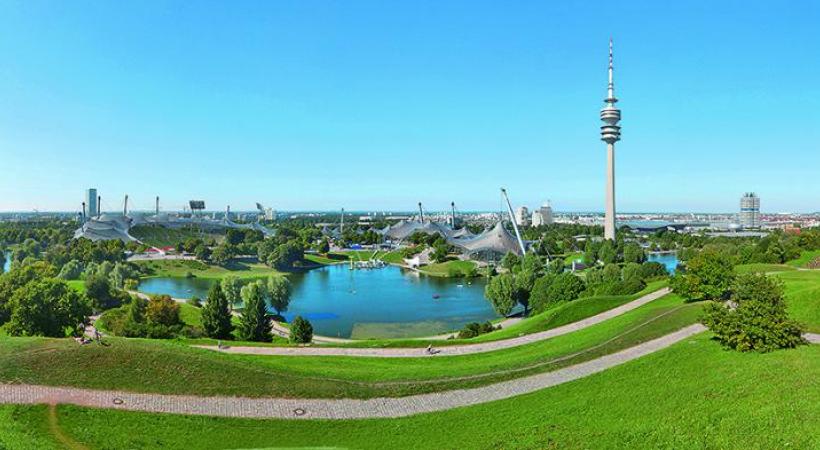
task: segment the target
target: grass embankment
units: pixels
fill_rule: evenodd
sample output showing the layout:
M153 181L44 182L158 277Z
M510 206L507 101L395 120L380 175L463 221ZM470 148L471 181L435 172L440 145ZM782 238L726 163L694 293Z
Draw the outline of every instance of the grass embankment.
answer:
M795 267L801 268L807 266L807 264L813 261L817 258L820 258L820 250L815 250L811 251L802 251L800 257L794 260L786 262L786 264Z
M820 345L763 354L744 354L724 350L703 333L669 348L576 381L505 400L441 412L396 419L347 420L343 421L261 420L164 415L58 406L59 424L64 434L93 448L255 448L311 446L315 447L452 449L471 448L667 448L685 449L816 448L820 438L819 418L820 392L816 385L820 370ZM25 442L29 447L48 448L46 438L47 406L0 406L0 443Z
M453 260L444 262L426 265L419 268L419 272L432 276L441 277L462 277L466 276L476 268L477 264L473 261L457 260Z
M205 232L200 229L192 227L170 228L162 226L143 225L139 225L128 230L131 235L147 245L158 247L174 246L179 243L191 239L214 240L218 242L224 239L224 233Z
M280 357L224 354L187 347L184 342L108 338L108 346L91 345L79 346L73 340L36 338L0 338L0 382L13 382L176 394L307 397L338 397L367 398L379 396L399 396L477 386L545 371L591 359L664 335L696 321L700 310L700 304L685 304L676 296L670 295L628 313L583 330L536 343L485 353L450 357L388 358L326 357Z
M261 278L282 273L261 263L250 263L238 261L233 261L225 266L216 266L193 260L155 260L153 261L138 261L137 264L149 270L149 277L184 277L189 274L199 278L219 279L229 276L235 276L239 278Z
M810 332L820 333L820 271L791 271L774 274L784 282L785 286L785 295L789 316L805 325Z
M793 266L781 264L753 263L746 264L735 266L735 272L739 274L750 273L772 273L776 272L793 271L797 269Z
M66 282L70 288L71 288L80 293L84 293L86 292L86 288L85 281L81 280L68 280Z

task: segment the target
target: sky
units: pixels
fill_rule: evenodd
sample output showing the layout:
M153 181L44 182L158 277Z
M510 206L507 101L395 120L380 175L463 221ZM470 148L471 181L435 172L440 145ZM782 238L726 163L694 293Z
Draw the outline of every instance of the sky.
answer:
M501 209L500 187L506 187L514 204L535 207L548 200L559 211L603 211L606 155L599 133L599 111L606 93L608 39L615 39L615 92L622 110L622 139L616 146L616 193L619 212L734 212L742 192L757 192L764 212L820 211L820 1L557 2L393 1L78 1L0 1L0 211L79 210L85 188L97 187L105 210L119 210L127 193L134 208L151 209L158 194L164 209L180 209L190 199L204 199L209 209L251 210L256 202L281 210L412 210L420 200L428 211L446 209L453 200L461 211Z

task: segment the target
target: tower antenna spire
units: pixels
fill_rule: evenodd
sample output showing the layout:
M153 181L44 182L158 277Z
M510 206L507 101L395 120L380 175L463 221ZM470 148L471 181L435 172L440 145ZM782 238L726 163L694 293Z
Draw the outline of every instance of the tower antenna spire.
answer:
M607 100L616 100L614 96L613 66L613 40L610 36L609 45L609 54L608 77L608 96Z

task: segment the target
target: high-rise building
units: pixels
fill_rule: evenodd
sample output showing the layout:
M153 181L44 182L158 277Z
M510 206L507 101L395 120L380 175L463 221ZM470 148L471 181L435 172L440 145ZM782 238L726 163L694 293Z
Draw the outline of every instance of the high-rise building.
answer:
M613 68L613 48L612 39L610 39L609 47L608 92L607 98L604 100L606 104L601 110L600 117L604 123L601 127L601 138L607 145L607 172L604 229L604 238L614 240L616 227L615 220L616 216L615 207L615 142L620 141L620 131L621 127L618 124L621 118L621 111L614 106L617 101L614 95Z
M99 214L98 207L98 199L97 192L96 188L88 188L86 194L86 198L87 218L95 217Z
M755 193L749 192L743 195L740 200L740 205L739 224L744 228L760 228L760 198Z
M548 201L547 203L543 205L537 210L532 213L532 226L548 225L554 222L552 209Z
M527 206L522 206L517 208L514 215L517 226L529 226L529 212Z

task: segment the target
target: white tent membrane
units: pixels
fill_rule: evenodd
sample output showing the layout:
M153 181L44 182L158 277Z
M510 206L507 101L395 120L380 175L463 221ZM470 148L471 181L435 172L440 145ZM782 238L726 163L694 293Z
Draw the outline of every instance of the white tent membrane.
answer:
M468 255L480 253L494 253L504 255L510 252L520 256L523 254L517 240L504 226L502 221L499 221L493 228L471 238L454 239L450 239L449 243L462 249Z

